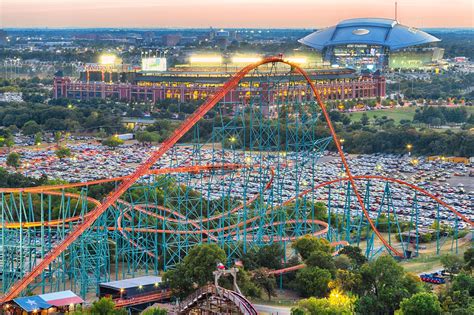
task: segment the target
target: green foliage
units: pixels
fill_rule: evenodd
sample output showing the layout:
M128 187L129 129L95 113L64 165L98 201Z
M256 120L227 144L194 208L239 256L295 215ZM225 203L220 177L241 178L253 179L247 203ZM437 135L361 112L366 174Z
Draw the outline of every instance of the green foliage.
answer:
M153 132L143 131L139 132L137 132L135 136L137 141L143 144L143 143L147 143L158 142L159 138L159 135Z
M471 275L464 273L462 273L453 278L451 290L454 291L466 291L470 296L474 296L474 279Z
M295 286L299 294L304 297L315 296L320 297L324 297L328 292L328 285L331 280L332 276L328 270L322 269L318 267L306 267L297 271L295 282Z
M200 244L202 245L197 245L190 249L188 253L181 263L177 264L176 268L165 273L164 278L174 292L180 296L184 296L191 292L195 288L201 287L213 281L213 276L212 272L216 270L216 265L220 262L225 262L227 259L225 252L215 244Z
M116 136L111 136L102 141L102 144L111 148L115 148L123 144L124 142L124 141L120 139Z
M343 254L339 254L338 256L334 257L334 264L337 269L347 270L351 268L352 264L352 262L351 260L347 255Z
M8 154L6 161L6 165L12 167L16 169L21 166L21 157L19 153L15 152L10 152L12 153Z
M342 255L346 255L351 261L353 269L356 269L360 267L365 263L367 262L367 258L363 255L362 256L361 250L359 247L347 245L348 246L346 246L340 250L339 254Z
M71 155L71 150L69 148L61 146L62 147L58 147L55 151L56 156L60 159L61 159L72 156Z
M354 271L339 269L336 274L336 279L333 281L332 286L341 290L345 292L351 292L358 295L361 291L362 276L358 272Z
M263 267L270 269L278 269L282 268L282 261L284 257L284 252L283 248L281 244L276 242L269 245L264 246L260 247L253 247L247 250L247 253L243 254L241 258L243 264L247 270L253 270L258 268Z
M276 296L276 283L275 276L270 274L269 273L270 270L265 268L260 268L256 270L255 270L253 274L252 281L254 283L260 288L265 291L268 297L268 300L270 300L272 296Z
M465 251L463 256L465 263L465 269L469 270L469 271L473 269L474 267L474 248L472 247L471 247Z
M353 314L353 309L354 299L339 296L334 299L329 298L319 298L312 297L298 301L297 306L291 309L291 314L294 315L348 315Z
M9 173L5 168L0 168L0 187L10 188L29 187L44 185L48 179L46 177L42 177L39 179L32 178L24 176L18 173Z
M90 313L100 315L107 315L114 314L114 310L115 304L112 300L112 299L104 297L97 301L94 301L90 309Z
M149 308L142 312L141 315L164 315L168 314L167 310L157 307L152 307L154 308Z
M356 312L364 314L379 314L392 313L399 308L399 304L404 298L408 298L415 293L421 292L423 289L421 282L418 277L405 273L404 269L390 256L381 256L374 261L364 264L361 268L361 277L362 275L361 290L362 296L358 301L356 307Z
M22 133L25 135L33 135L39 132L41 132L41 128L37 122L33 120L29 120L31 121L27 121L22 127Z
M452 278L452 286L447 285L445 288L440 290L439 295L439 299L441 303L442 308L445 313L466 315L469 314L474 314L474 281L473 276L469 274L462 273Z
M361 124L365 126L366 125L368 125L369 121L369 119L366 113L364 112L362 115L362 116L360 120Z
M34 144L37 145L41 144L42 139L42 135L41 132L37 132L35 135L34 140Z
M313 252L312 252L309 257L305 260L306 265L310 267L318 267L322 269L328 270L331 274L333 276L335 276L336 272L336 268L333 259L332 255L327 252L317 250Z
M446 271L452 275L455 274L459 273L462 268L464 264L462 258L456 255L451 254L448 254L441 256L441 262Z
M434 315L441 314L441 308L440 304L436 295L429 293L425 292L421 292L413 295L409 298L403 300L400 305L403 315Z
M315 237L311 235L306 235L301 237L292 244L292 248L296 250L301 256L303 260L306 260L312 253L316 251L320 251L328 253L332 253L332 248L330 244L327 240L320 238Z

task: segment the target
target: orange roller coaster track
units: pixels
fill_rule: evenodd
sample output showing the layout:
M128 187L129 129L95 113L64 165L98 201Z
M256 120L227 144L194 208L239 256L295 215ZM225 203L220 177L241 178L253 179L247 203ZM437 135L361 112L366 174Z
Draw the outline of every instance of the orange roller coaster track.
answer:
M345 174L352 187L353 191L366 219L373 231L388 250L396 256L403 257L403 254L393 247L383 238L370 217L355 183L355 178L351 172L337 136L324 104L318 91L307 73L296 64L290 62L279 56L266 58L258 62L245 67L234 75L223 86L217 93L211 96L173 132L169 138L163 142L159 148L129 176L119 179L123 181L110 193L109 193L105 199L84 217L83 222L75 226L67 236L55 247L28 273L21 279L14 284L5 295L1 298L0 303L8 301L20 294L31 283L63 252L105 212L109 207L113 206L126 191L141 177L147 174L153 165L165 154L200 120L230 91L234 89L239 83L248 73L261 65L275 63L281 63L289 65L295 73L302 75L309 85L316 100L320 108L340 157L345 170ZM170 169L162 169L162 172L170 171Z

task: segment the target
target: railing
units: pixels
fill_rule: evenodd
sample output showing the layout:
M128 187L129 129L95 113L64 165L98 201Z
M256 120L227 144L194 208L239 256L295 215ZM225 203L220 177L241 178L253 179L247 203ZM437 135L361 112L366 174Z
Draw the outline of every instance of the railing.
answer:
M184 300L180 304L177 312L180 314L184 313L197 303L199 300L208 295L220 296L228 300L234 304L238 308L242 314L247 315L256 315L258 314L256 310L253 306L245 297L240 294L236 292L212 285L208 285L198 289L189 296Z
M160 292L154 292L146 294L137 295L129 298L122 299L122 298L114 300L116 309L117 308L124 307L134 305L144 304L145 303L157 301L171 298L172 295L170 290L164 290Z

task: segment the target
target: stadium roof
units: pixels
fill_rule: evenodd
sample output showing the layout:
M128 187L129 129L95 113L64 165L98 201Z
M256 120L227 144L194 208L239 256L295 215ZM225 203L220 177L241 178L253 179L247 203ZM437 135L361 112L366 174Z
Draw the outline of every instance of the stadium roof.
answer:
M359 18L355 19L350 19L339 22L337 25L319 30L299 40L299 42L322 51L325 47L330 46L352 44L365 44L386 46L391 50L395 50L411 46L424 44L441 41L439 39L423 31L399 24L396 20L380 18Z

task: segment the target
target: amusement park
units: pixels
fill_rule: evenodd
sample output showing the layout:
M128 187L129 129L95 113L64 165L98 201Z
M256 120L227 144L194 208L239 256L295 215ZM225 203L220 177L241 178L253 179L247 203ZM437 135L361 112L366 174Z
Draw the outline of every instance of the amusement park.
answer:
M448 252L458 253L460 244L471 238L472 218L465 208L452 206L440 195L399 179L372 174L354 176L346 155L318 90L303 69L280 55L267 58L242 68L215 94L211 96L192 114L130 175L93 181L24 188L2 188L2 304L5 310L13 305L24 307L21 296L38 294L39 300L28 299L36 308L23 310L36 313L65 301L82 301L96 295L114 297L117 306L124 307L170 300L172 293L159 276L176 268L198 244L214 244L225 252L226 260L220 262L214 273L238 277L236 264L246 252L278 243L285 250L283 269L267 271L283 280L284 274L303 268L304 264L286 264L291 260L292 244L298 239L311 236L326 240L335 255L347 245L359 247L364 258L371 260L387 254L400 261L412 259L428 248L422 241L427 234L433 238L429 250L438 255ZM227 93L238 88L243 77L258 70L261 65L285 64L288 73L277 82L272 82L272 91L286 91L272 94L248 93L243 100L246 106L231 118L224 116L226 105L222 101ZM192 309L219 308L230 303L242 314L257 314L256 310L235 285L232 290L221 287L217 275L214 283L199 288L187 298L177 303L174 312L185 313ZM340 169L338 176L328 181L322 181L313 175L329 145L333 146L338 154ZM211 112L214 116L211 136L206 139L201 138L200 120ZM100 199L91 198L88 193L94 186L107 184L111 191ZM269 102L278 115L269 122L261 111ZM301 93L294 80L305 79L312 93ZM399 212L394 205L402 193L409 198L403 200L404 213ZM47 302L48 294L58 294Z
M268 314L301 315L328 314L474 314L474 181L474 116L471 80L474 67L467 57L456 55L466 51L440 30L407 26L399 21L396 1L394 18L349 18L319 29L267 29L131 28L37 29L10 28L0 32L0 66L4 75L0 79L0 314L100 314ZM433 92L432 99L420 97L427 85ZM466 33L457 29L453 36L472 36L472 28Z

